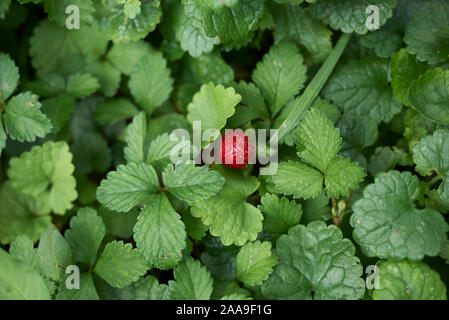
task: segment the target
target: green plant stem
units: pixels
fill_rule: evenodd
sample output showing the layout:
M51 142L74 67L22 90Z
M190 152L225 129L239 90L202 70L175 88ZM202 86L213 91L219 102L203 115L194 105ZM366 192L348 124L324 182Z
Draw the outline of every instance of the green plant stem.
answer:
M294 101L294 106L281 125L280 124L278 139L281 141L289 132L295 128L304 113L316 98L324 86L347 45L351 36L350 34L343 34L338 41L335 47L330 54L318 72L307 87L302 95Z

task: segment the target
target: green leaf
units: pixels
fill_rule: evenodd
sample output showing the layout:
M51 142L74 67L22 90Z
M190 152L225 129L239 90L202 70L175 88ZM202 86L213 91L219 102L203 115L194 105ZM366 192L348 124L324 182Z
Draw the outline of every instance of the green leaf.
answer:
M430 268L427 264L419 261L411 261L407 260L395 261L388 260L381 263L379 267L379 288L374 289L372 295L374 300L446 300L446 288L438 273Z
M0 300L49 300L50 296L44 281L43 279L36 270L10 255L2 249L0 249L0 259L2 262L0 265Z
M127 17L123 6L115 0L107 0L105 3L106 14L101 21L101 24L106 33L115 43L124 42L137 41L146 37L149 33L155 29L160 20L162 12L160 7L156 6L154 1L145 1L141 4L140 13L136 14L135 18L129 18Z
M322 191L317 197L313 199L309 199L302 202L303 214L301 220L302 224L306 225L310 222L315 221L325 221L331 218L331 210L329 206L330 201L327 195Z
M290 201L284 197L280 198L275 195L266 193L261 199L261 204L259 208L264 215L264 230L268 232L279 233L285 233L291 227L299 223L303 212L301 204L299 204L294 201Z
M200 91L194 95L193 100L188 106L188 112L187 119L192 123L195 121L201 121L201 128L202 132L208 129L215 129L219 130L224 127L228 118L234 114L236 105L241 101L241 96L235 93L235 91L232 87L226 88L221 85L215 86L211 81L210 83L202 85Z
M146 162L152 165L156 170L159 173L163 171L171 161L170 155L174 147L181 143L177 141L171 141L169 133L165 133L156 137L150 144L148 148L147 157Z
M91 74L87 73L78 73L70 76L67 80L67 93L76 98L82 98L91 95L99 89L100 85L97 79L92 76Z
M279 256L279 262L271 276L262 285L262 293L269 299L353 299L359 299L363 297L365 289L365 284L362 277L363 267L360 263L359 258L355 256L355 248L351 241L343 238L342 232L334 225L327 226L324 222L310 222L307 227L300 225L290 228L288 235L281 236L277 242L275 251Z
M183 221L185 225L186 229L186 232L188 236L195 240L200 240L206 235L206 231L210 228L202 223L200 218L193 217L190 211L190 209L183 214Z
M95 119L100 125L113 124L125 119L131 118L137 115L139 111L134 104L127 99L123 98L115 98L106 100L95 109Z
M59 291L56 297L56 300L100 300L97 292L95 286L93 279L92 274L88 273L80 273L80 290L68 289L64 280L59 287Z
M118 288L123 288L138 280L141 276L145 275L148 268L145 258L140 253L137 249L133 249L131 243L124 244L123 241L113 241L108 243L99 258L94 269L95 273L108 282L112 286Z
M273 176L273 180L277 191L286 195L292 195L296 198L302 198L307 199L316 197L321 192L323 184L323 177L321 173L315 169L301 163L292 161L280 163L277 171Z
M444 70L440 68L436 68L426 72L413 82L409 90L409 95L408 97L412 107L420 112L425 116L433 121L443 124L449 124L449 106L447 102L449 98L449 70Z
M37 256L39 260L39 267L42 274L56 282L60 281L65 273L65 268L72 263L72 254L71 249L68 243L56 228L50 225L41 236L37 250Z
M335 128L332 122L318 110L311 109L311 111L306 113L299 126L293 133L294 139L299 151L300 158L305 162L315 167L325 173L330 164L336 157L340 149L342 140L339 134L339 130Z
M264 10L263 0L250 0L234 1L228 5L224 5L220 4L216 6L210 6L204 5L202 1L196 0L182 0L184 7L186 16L193 21L192 23L198 27L202 27L208 37L213 38L217 36L222 43L233 41L241 41L247 38L251 31L255 30L258 26L258 20L262 17Z
M391 65L391 84L395 95L399 101L403 104L407 106L411 106L409 99L409 90L412 85L413 81L417 79L422 74L427 70L427 64L417 61L415 57L408 53L404 48L399 51L392 56Z
M353 235L356 242L360 244L367 256L376 256L382 258L393 258L397 259L408 258L416 260L421 259L426 255L433 256L437 255L440 251L441 246L446 239L446 232L449 231L449 227L440 213L430 209L416 209L414 202L421 193L419 180L409 172L388 171L388 173L378 174L374 183L367 186L363 193L363 197L353 205L353 214L350 222L354 229Z
M185 227L181 220L181 217L174 210L166 197L160 194L149 196L134 228L134 239L139 250L149 261L152 264L159 269L166 270L173 268L182 258L181 251L186 247L186 238Z
M230 83L235 77L233 68L226 63L218 50L215 50L210 53L204 54L200 56L195 58L191 57L187 57L187 63L188 69L194 78L196 83L201 84L206 84L212 82L215 84L222 84L224 85Z
M213 280L210 274L204 266L199 262L188 256L179 266L174 269L174 275L175 281L171 280L169 282L169 296L171 300L207 300L210 298L213 288Z
M353 60L337 69L323 90L323 94L325 98L333 101L346 112L352 114L366 116L380 122L389 122L395 114L399 113L402 107L400 103L393 94L393 92L389 84L389 67L387 63L377 59L369 58L365 58L360 60Z
M13 60L6 54L1 53L0 56L0 101L5 101L9 98L16 88L19 82L19 70L16 66Z
M48 15L50 21L54 21L62 27L66 27L66 21L70 15L66 13L66 8L72 5L76 6L79 10L79 17L81 24L81 28L85 25L90 25L94 19L93 15L95 11L94 5L92 0L43 0L43 4L44 8Z
M306 73L307 69L303 64L303 58L295 44L291 42L283 42L271 47L269 52L264 56L263 61L258 63L253 73L252 78L255 83L259 86L263 94L269 105L272 114L277 114L287 102L302 89L306 80Z
M97 258L98 250L103 239L106 233L106 229L101 217L97 216L96 210L89 208L83 208L78 210L78 214L70 220L70 228L65 232L65 236L70 246L75 260L89 265L89 266L93 266Z
M32 142L35 141L36 137L43 137L51 131L52 126L50 120L40 111L41 105L38 99L38 97L30 92L25 92L11 98L8 103L4 116L4 120L6 132L14 139L21 142L26 141Z
M322 19L323 23L329 24L331 28L347 33L355 32L359 34L364 34L368 32L366 25L366 21L370 14L366 14L366 8L371 5L376 5L379 9L379 22L380 26L384 25L388 19L392 17L393 11L397 4L397 0L321 0L311 4L311 12L314 17L318 19Z
M75 105L75 99L72 97L67 95L63 95L45 99L47 100L42 101L42 106L41 110L48 118L51 122L52 126L52 133L59 133L67 122L73 112Z
M421 175L425 176L430 175L434 172L443 180L438 189L438 193L443 201L449 203L449 130L441 129L435 131L432 136L427 136L413 146L413 158L416 165L416 169Z
M20 235L12 241L9 248L9 252L11 256L21 261L36 270L39 270L38 263L39 265L39 259L33 242L28 236L24 235Z
M152 166L144 163L130 163L126 165L119 165L116 171L109 172L106 179L102 180L100 186L97 190L97 200L109 209L121 212L127 212L142 201L146 196L157 191L159 187L158 179L155 171Z
M177 164L176 166L170 165L163 171L163 181L167 191L175 195L179 199L186 201L189 205L193 205L198 202L209 198L219 193L225 184L225 180L218 171L209 170L208 166L197 167L192 164Z
M428 62L429 64L442 63L448 59L449 49L449 36L443 32L447 24L446 22L449 18L449 4L443 0L431 0L424 4L416 13L411 21L407 25L404 40L407 45L408 52L417 56L418 60Z
M240 250L237 256L236 264L237 274L237 279L242 282L249 285L258 285L268 278L268 277L273 271L273 266L277 264L278 257L272 254L271 248L271 244L268 240L264 242L257 241L253 242L250 242L244 245Z
M169 287L165 284L159 284L157 278L153 276L147 276L141 278L127 287L120 289L109 287L108 288L107 292L103 292L102 299L110 300L167 300L169 293Z
M135 41L137 42L119 43L115 43L112 47L107 54L107 60L111 62L117 70L118 69L121 73L129 76L132 72L135 67L141 59L148 55L154 54L154 51L149 43L142 41Z
M145 162L146 157L145 155L146 147L147 125L147 118L145 112L141 112L134 116L131 124L127 126L125 139L126 145L124 149L124 156L127 162Z
M325 181L326 188L325 189L328 195L331 197L339 198L341 196L347 196L351 190L354 190L358 188L359 183L363 180L366 175L361 167L356 163L352 162L346 158L339 158L331 163L326 172Z
M164 102L168 99L173 88L173 80L170 76L170 71L167 67L165 59L163 58L161 54L152 54L152 55L144 58L137 64L130 76L130 79L128 85L132 95L135 99L138 105L142 107L149 115Z
M262 231L262 224L263 216L260 210L245 201L245 198L253 193L259 187L259 182L253 177L246 178L236 173L232 173L223 170L222 174L227 180L223 189L219 194L201 202L196 203L191 212L193 216L201 218L203 224L210 226L210 233L215 236L220 237L222 243L227 246L233 244L241 246L249 240L253 241L257 238L258 232Z
M111 166L111 152L105 139L99 133L86 133L76 140L75 142L71 147L74 157L73 161L78 173L88 174L94 171L97 172L104 172Z
M31 151L22 153L20 157L11 159L8 171L8 175L14 188L25 194L38 198L42 205L41 213L48 213L52 211L58 214L63 214L74 205L72 203L77 197L77 193L75 188L76 182L72 174L75 168L71 162L72 156L66 142L55 142L49 141L41 146L34 146Z
M103 206L98 207L98 213L101 217L106 227L107 233L116 237L124 239L130 239L133 234L133 228L137 221L139 213L137 209L132 210L125 214L109 210Z
M125 16L131 19L134 19L138 13L139 14L141 11L141 4L140 0L127 0L125 3L124 8Z

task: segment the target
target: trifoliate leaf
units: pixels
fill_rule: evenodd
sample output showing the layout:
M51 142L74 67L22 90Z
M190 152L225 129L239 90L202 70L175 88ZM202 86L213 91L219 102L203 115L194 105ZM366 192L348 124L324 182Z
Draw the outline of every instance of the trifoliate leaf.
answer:
M368 29L366 25L367 20L371 14L366 13L366 9L371 5L377 6L379 10L379 26L384 25L388 19L392 17L393 11L397 4L397 0L321 0L311 4L311 12L314 17L318 19L322 19L324 23L329 24L331 28L347 33L355 32L359 34L364 34L368 32Z
M91 95L99 89L100 85L97 79L90 74L86 73L78 73L70 76L67 80L67 93L72 96L76 98L82 98Z
M140 13L136 14L135 18L129 18L127 17L123 6L116 0L107 0L105 3L106 14L101 21L101 25L107 34L115 43L124 42L137 41L146 37L150 32L154 30L159 22L162 13L161 8L156 6L154 1L145 1L141 4Z
M30 266L13 257L2 249L0 247L0 259L2 262L0 265L0 300L49 300L50 296L45 283L39 273Z
M108 282L112 286L118 288L123 288L138 280L140 276L143 276L146 272L148 268L145 258L140 253L137 249L133 249L131 243L124 244L123 241L113 241L108 243L99 258L94 269L95 273Z
M4 183L0 190L0 203L2 204L0 207L0 244L7 244L21 235L25 235L30 238L33 242L37 241L47 226L51 224L51 216L38 216L33 213L25 200L25 196L13 189L10 183Z
M157 268L165 270L173 268L182 258L181 251L186 247L186 238L185 227L181 220L181 218L172 207L167 198L163 195L151 195L146 201L134 229L134 239L139 250L148 260L152 264Z
M63 214L69 209L73 207L72 203L77 197L77 193L75 187L76 181L72 174L74 170L74 166L71 162L72 158L68 145L64 142L54 142L50 141L40 146L34 146L31 151L22 153L20 157L11 159L8 175L14 188L18 189L23 193L38 198L42 203L43 207L40 213L48 213L52 211L58 214Z
M302 215L302 206L294 201L290 201L284 197L280 198L275 195L266 193L261 199L261 203L262 205L258 207L264 215L264 230L268 232L278 233L282 233L286 232L289 228L299 223Z
M431 175L434 171L442 180L442 181L438 189L438 193L443 201L449 203L449 130L441 129L435 131L432 136L427 136L413 146L413 158L416 165L416 169L422 176Z
M353 205L354 213L351 217L351 224L354 228L353 237L362 247L366 255L379 257L400 259L404 258L417 259L422 259L424 255L435 256L440 252L441 245L446 239L446 232L449 231L449 227L440 213L430 209L416 209L414 202L421 193L419 179L408 172L389 171L388 173L378 174L374 183L367 186L363 193L363 197Z
M113 124L119 121L131 118L137 115L139 111L133 103L126 99L122 98L115 98L107 100L100 105L95 109L95 118L97 122L101 125L109 124Z
M186 201L189 205L193 205L198 202L209 198L219 193L225 184L225 180L218 171L209 170L208 166L197 167L192 164L178 164L175 166L171 165L167 166L162 175L164 184L167 190L179 199Z
M39 263L39 268L42 274L43 274L48 278L59 283L64 276L66 267L72 263L72 254L71 249L68 243L56 228L50 225L41 236L37 250L37 255Z
M236 105L241 101L241 96L235 93L235 91L232 87L226 88L221 85L216 86L211 82L208 84L204 84L201 88L199 92L194 95L193 100L188 106L188 113L187 117L190 122L197 121L201 121L201 128L202 132L208 129L215 129L219 130L224 127L228 118L234 114Z
M50 120L40 111L41 105L38 99L38 97L30 92L25 92L11 98L8 103L4 116L4 120L6 132L14 139L21 142L26 141L30 142L35 141L36 137L43 137L51 131L52 126Z
M179 42L182 49L189 52L192 57L198 57L205 53L211 52L216 44L217 44L221 41L216 37L211 38L206 35L202 29L195 26L191 18L189 18L185 15L183 7L180 2L176 2L173 6L172 10L173 20L172 24L176 39Z
M428 62L429 64L442 63L448 59L449 49L449 34L441 33L442 28L447 26L446 22L449 18L449 4L443 0L431 0L426 3L417 11L412 20L407 25L404 40L407 45L407 51L412 54L416 54L418 60Z
M399 51L392 56L391 65L391 84L395 95L399 101L403 104L407 106L411 106L409 99L409 90L414 80L415 80L428 69L426 65L427 64L417 61L415 57L407 52L404 48Z
M309 53L310 57L306 55L306 61L313 63L318 63L324 61L332 49L332 43L331 38L332 32L328 27L324 26L321 21L310 17L309 11L304 9L299 6L295 6L286 4L273 6L272 11L275 24L275 32L274 30L275 43L284 40L291 40L296 42L300 47L305 49Z
M153 54L142 59L136 66L134 70L130 75L130 79L128 84L131 92L137 103L149 114L150 114L164 102L168 99L173 88L173 80L170 76L170 71L167 67L165 59L159 54Z
M291 42L282 42L270 48L270 51L264 56L263 61L258 63L252 75L252 79L261 90L270 107L271 112L275 114L280 111L283 106L295 95L303 88L306 78L306 73L307 69L303 63L303 58L295 44Z
M342 139L339 134L339 130L335 128L332 122L319 111L311 108L311 111L306 113L299 126L293 133L294 139L299 151L299 155L303 161L315 167L325 173L329 165L336 157L340 149Z
M0 101L5 101L9 98L16 88L18 84L19 80L19 70L16 66L13 60L6 54L0 54Z
M333 101L346 112L352 114L366 116L379 122L389 122L395 114L399 113L401 109L401 105L394 95L389 83L389 68L388 64L380 60L369 58L365 58L360 60L354 60L336 70L323 90L323 94L325 98Z
M29 237L25 235L20 235L10 243L9 252L11 256L21 261L34 269L39 271L39 261L33 241Z
M342 232L334 225L327 226L324 222L310 222L307 227L300 225L290 228L288 235L281 236L277 242L275 251L279 256L279 262L270 277L262 285L262 291L265 296L270 299L359 299L364 295L365 285L362 275L363 267L355 255L355 248L351 241L343 238Z
M237 256L236 264L237 274L237 279L242 282L249 285L258 285L268 278L268 277L273 271L273 266L277 264L278 257L271 252L271 243L268 241L264 242L256 241L254 242L250 242L244 245L240 250Z
M139 14L141 11L141 1L139 0L127 0L124 5L124 11L127 18L134 19L138 13Z
M174 275L175 281L169 281L169 297L173 300L207 300L210 298L213 288L213 280L210 274L204 266L199 262L188 256L180 265L174 269Z
M78 210L78 214L70 220L70 228L65 233L65 237L69 244L73 254L74 259L78 262L82 262L92 267L96 260L99 247L106 233L106 229L101 217L97 216L97 212L91 208L83 208Z
M126 165L119 165L116 171L109 172L106 179L102 181L100 186L97 190L97 197L98 201L111 210L122 212L127 212L143 200L148 195L157 191L159 186L158 178L155 171L152 166L144 163L130 163Z
M338 198L341 196L347 196L351 190L354 190L358 188L359 183L363 180L366 175L361 167L356 163L352 162L346 158L340 158L331 162L326 172L325 181L326 188L325 189L328 195L332 197Z
M273 181L276 186L276 190L281 193L288 195L292 195L296 198L302 198L307 199L316 197L321 191L323 187L323 177L321 173L315 169L301 163L292 161L280 163L277 171L273 176Z
M72 289L68 289L66 285L65 281L61 282L58 293L56 296L56 300L100 300L94 284L93 278L91 273L81 273L79 282L80 290Z
M449 106L447 102L449 98L449 70L444 70L440 68L436 68L426 72L413 82L409 90L409 95L408 97L412 107L420 112L428 118L440 124L449 124Z
M107 60L111 62L119 71L126 75L130 75L134 68L140 60L146 56L154 53L154 51L149 43L142 41L135 41L137 42L121 43L115 43L112 47L107 54Z
M263 0L247 0L233 1L229 7L226 5L212 6L214 7L205 6L202 1L194 0L183 0L184 9L187 17L192 20L194 25L198 27L202 27L208 37L213 38L218 36L221 42L240 41L246 39L251 32L257 28L259 19L262 17L264 10Z
M95 11L94 5L92 0L43 0L43 5L45 10L48 14L49 20L54 21L62 27L66 27L69 16L66 9L70 6L76 6L79 11L79 17L81 25L80 29L85 25L90 25L93 19L93 15ZM70 14L74 14L71 11Z
M419 261L401 260L399 261L389 260L381 263L379 267L379 288L374 288L372 296L374 300L446 300L446 288L438 273L430 268L427 264Z
M222 174L227 180L223 189L219 194L201 202L197 203L192 207L191 212L194 217L200 217L205 225L210 225L210 233L215 236L220 237L222 243L227 246L233 244L241 246L249 240L254 241L257 237L258 232L262 231L262 224L263 216L260 210L245 201L245 198L253 193L259 186L258 179L246 178L236 173L232 173L223 170Z

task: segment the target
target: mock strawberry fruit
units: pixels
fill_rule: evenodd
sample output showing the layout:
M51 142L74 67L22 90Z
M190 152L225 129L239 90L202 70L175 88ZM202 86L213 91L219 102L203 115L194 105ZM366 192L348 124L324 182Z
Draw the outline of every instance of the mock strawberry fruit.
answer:
M244 134L242 130L238 129L227 133L222 138L219 153L223 165L233 169L237 169L242 168L249 164L254 158L254 147L249 140L248 136Z

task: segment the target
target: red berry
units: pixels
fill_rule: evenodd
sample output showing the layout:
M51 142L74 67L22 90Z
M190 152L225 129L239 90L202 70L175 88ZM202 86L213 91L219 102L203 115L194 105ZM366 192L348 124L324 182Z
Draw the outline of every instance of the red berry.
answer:
M233 169L237 169L245 167L254 157L254 146L250 143L247 135L245 135L241 129L237 129L226 133L224 137L222 138L219 152L222 163L226 166Z

